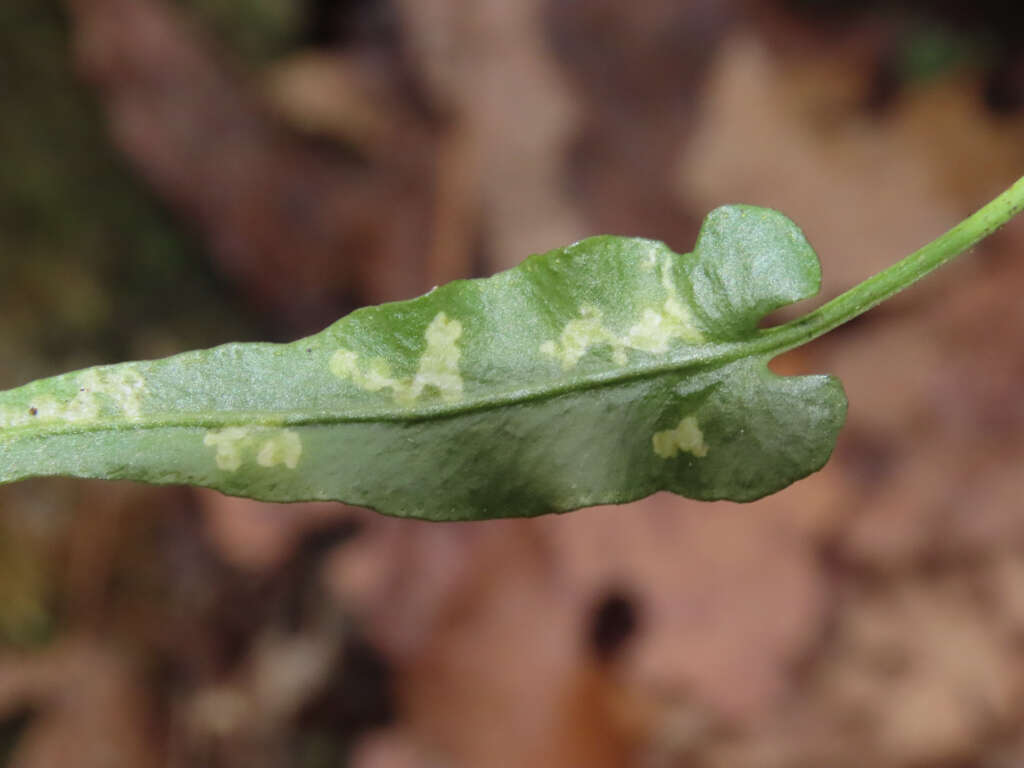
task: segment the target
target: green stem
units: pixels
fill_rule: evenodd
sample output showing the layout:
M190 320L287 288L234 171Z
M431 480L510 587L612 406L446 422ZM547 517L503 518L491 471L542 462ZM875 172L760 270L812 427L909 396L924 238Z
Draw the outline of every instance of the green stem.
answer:
M774 353L785 351L809 342L856 317L908 287L926 275L954 258L997 230L1024 209L1024 176L1004 192L944 234L898 262L797 320L760 332L765 344Z

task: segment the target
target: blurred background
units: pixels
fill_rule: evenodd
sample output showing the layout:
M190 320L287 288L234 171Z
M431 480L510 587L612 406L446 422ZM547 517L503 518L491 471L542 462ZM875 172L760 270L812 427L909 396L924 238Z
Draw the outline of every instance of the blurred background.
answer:
M782 373L829 372L842 376L851 402L848 424L826 470L761 503L704 505L669 496L527 521L443 525L394 520L340 505L266 505L190 489L48 479L0 488L0 767L172 767L533 768L845 768L1008 768L1024 766L1024 302L1024 221L1018 221L906 294L773 366ZM232 340L299 338L360 305L411 297L451 278L489 275L535 253L599 232L650 236L688 252L704 212L727 201L777 207L799 223L822 257L826 299L932 239L1024 173L1024 12L1016 0L867 2L807 0L3 0L0 4L0 388L95 363L155 357Z

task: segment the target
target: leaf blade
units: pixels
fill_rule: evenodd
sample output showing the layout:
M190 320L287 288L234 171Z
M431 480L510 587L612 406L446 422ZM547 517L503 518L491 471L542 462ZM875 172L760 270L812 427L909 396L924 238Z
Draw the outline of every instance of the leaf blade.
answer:
M732 206L711 213L693 254L677 255L654 241L603 236L530 258L517 268L485 280L457 281L414 300L358 310L316 335L287 345L233 344L156 361L87 369L0 393L0 483L51 473L205 485L229 493L276 501L334 499L370 506L386 513L445 520L537 514L634 499L664 488L696 498L748 500L771 492L820 467L828 458L847 406L839 383L827 377L779 378L767 370L765 354L750 352L762 312L818 289L818 262L795 226L776 212Z

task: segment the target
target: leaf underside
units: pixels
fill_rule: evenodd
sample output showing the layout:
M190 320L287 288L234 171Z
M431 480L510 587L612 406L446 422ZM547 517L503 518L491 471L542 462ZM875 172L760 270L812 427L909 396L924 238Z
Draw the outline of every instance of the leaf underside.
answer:
M0 484L35 476L62 475L208 486L230 494L274 501L335 500L372 507L383 513L437 520L479 519L561 512L595 504L627 502L664 489L696 499L752 500L770 494L823 466L845 417L846 401L840 382L829 376L780 377L769 371L756 325L767 312L818 292L819 262L797 226L773 210L731 205L711 212L703 224L694 253L679 255L654 240L601 236L530 258L514 269L480 280L456 281L413 300L359 309L317 334L290 344L231 344L154 361L99 367L46 379L0 393Z

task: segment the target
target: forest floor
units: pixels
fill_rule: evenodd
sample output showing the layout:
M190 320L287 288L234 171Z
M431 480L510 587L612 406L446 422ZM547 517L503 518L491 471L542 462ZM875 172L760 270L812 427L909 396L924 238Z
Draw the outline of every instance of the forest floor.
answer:
M1007 768L1024 765L1024 343L1024 220L881 308L772 365L779 373L836 373L845 384L851 411L833 458L823 471L757 504L698 503L663 494L633 504L536 519L448 525L390 519L340 505L263 505L202 490L54 480L0 488L0 765L15 768L142 766L422 768L656 768ZM941 234L1024 172L1024 14L1006 3L894 3L613 0L411 0L291 3L280 0L5 0L0 23L0 387L92 363L153 357L236 339L296 339L360 305L411 297L452 278L490 275L536 253L600 232L649 236L690 251L703 214L726 201L774 207L798 222L821 257L827 299Z

